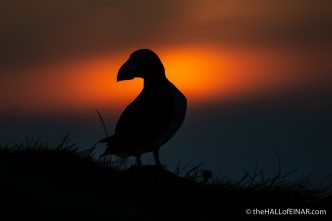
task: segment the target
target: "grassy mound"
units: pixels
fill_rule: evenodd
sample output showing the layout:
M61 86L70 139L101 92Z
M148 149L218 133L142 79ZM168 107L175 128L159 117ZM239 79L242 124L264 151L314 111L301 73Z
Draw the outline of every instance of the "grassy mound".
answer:
M262 216L246 215L246 209L282 208L280 209L295 208L326 209L330 212L331 196L309 189L304 181L289 183L279 176L257 182L249 175L240 180L232 182L218 179L208 181L209 175L207 171L201 171L199 167L191 169L184 175L153 166L133 167L125 170L121 170L106 161L101 162L92 158L88 152L80 152L71 145L66 145L64 141L57 148L48 148L47 144L36 141L20 145L0 146L0 172L1 180L0 185L1 207L0 220L24 220L29 218L47 220L65 220L69 219L80 220L223 220L267 218ZM305 216L295 215L282 218L301 219ZM327 218L326 214L318 218Z

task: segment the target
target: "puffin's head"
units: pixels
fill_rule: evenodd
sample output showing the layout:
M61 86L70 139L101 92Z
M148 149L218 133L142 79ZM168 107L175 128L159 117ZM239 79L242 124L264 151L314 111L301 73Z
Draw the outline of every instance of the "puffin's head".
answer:
M129 58L121 67L118 72L117 79L117 81L126 80L130 80L136 77L139 77L144 79L148 79L159 78L165 76L165 70L163 65L157 54L152 51L153 50L145 49L139 49L132 53Z

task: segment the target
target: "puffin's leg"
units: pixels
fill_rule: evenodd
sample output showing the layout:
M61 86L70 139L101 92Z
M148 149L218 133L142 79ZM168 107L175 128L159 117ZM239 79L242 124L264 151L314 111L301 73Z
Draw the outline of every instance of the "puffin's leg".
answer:
M160 167L161 167L161 164L159 156L159 149L157 149L153 151L153 155L155 160L156 165Z
M140 160L141 156L142 155L137 155L136 158L136 165L139 167L141 167L141 158Z

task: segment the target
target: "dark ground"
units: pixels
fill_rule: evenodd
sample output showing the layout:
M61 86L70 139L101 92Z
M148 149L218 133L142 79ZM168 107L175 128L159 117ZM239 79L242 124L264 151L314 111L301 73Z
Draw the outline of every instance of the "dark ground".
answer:
M119 220L247 220L257 219L268 220L272 218L292 220L310 220L330 219L332 202L331 197L327 192L315 191L310 189L306 179L295 182L287 182L287 175L278 174L274 177L268 179L263 177L263 174L245 174L242 180L234 181L228 181L224 178L209 178L209 173L198 167L185 171L178 170L173 172L153 166L133 167L121 171L118 166L105 161L94 160L88 152L80 152L63 143L56 148L48 148L46 144L36 141L25 144L0 147L0 174L1 178L0 189L1 213L0 220ZM289 208L304 209L327 209L327 215L314 216L306 215L290 215L286 216L276 215L264 216L246 215L246 209L256 209L272 208L285 209Z

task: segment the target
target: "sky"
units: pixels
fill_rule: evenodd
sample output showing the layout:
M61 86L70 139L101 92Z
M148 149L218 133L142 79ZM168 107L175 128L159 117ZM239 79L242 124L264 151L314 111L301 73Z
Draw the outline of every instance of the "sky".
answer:
M332 48L332 2L323 0L255 0L251 1L211 0L173 0L163 1L143 0L139 1L127 0L71 0L43 1L3 0L0 4L0 103L0 141L7 142L22 140L24 135L59 141L67 133L83 147L91 145L105 135L95 112L96 108L102 113L112 132L122 111L139 93L143 85L141 79L116 83L117 70L133 51L140 48L150 48L159 55L166 68L166 75L188 98L188 113L183 126L176 136L162 149L161 159L171 167L180 162L191 165L201 163L217 173L227 174L231 177L239 177L244 170L252 170L256 162L268 173L276 169L275 152L279 154L286 171L300 166L305 173L316 171L316 183L331 171L331 142Z

